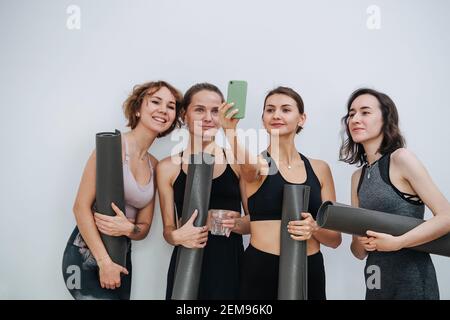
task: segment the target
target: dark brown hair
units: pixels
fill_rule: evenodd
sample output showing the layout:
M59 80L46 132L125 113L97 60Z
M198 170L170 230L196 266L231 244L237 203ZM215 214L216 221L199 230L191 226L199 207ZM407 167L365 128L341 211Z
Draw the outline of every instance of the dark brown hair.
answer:
M188 107L192 100L192 97L197 93L204 90L213 92L219 95L222 103L225 101L224 97L222 93L218 87L212 84L208 83L204 82L206 83L198 83L192 86L187 90L181 103L181 107L182 115L186 112Z
M400 131L399 126L399 118L396 106L392 99L387 95L374 89L364 88L360 88L352 93L347 103L347 114L341 119L342 125L342 144L340 148L339 160L351 164L363 165L367 161L366 158L365 151L362 144L354 142L351 136L348 125L350 108L354 100L361 95L368 94L374 97L378 100L380 108L382 112L383 121L383 125L381 130L383 134L383 139L378 152L383 155L394 151L405 146L405 140Z
M176 102L176 114L175 119L169 129L162 133L158 134L158 137L162 137L168 134L173 131L176 127L180 127L181 123L179 118L181 110L181 104L183 97L180 91L168 83L164 81L154 81L134 86L132 92L123 104L123 108L125 116L128 121L127 126L133 129L137 126L140 118L135 115L140 110L145 97L148 95L152 95L163 87L165 87L172 93L175 98Z
M266 96L264 102L264 107L265 109L266 102L269 97L273 95L278 94L285 95L293 99L296 103L300 114L304 114L304 104L302 99L300 95L294 90L288 87L287 87L280 86L270 91ZM297 134L303 129L300 125L296 130L296 134Z

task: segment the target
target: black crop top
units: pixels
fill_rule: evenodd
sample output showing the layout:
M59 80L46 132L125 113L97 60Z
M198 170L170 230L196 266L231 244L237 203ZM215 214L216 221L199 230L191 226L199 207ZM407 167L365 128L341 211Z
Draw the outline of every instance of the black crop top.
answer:
M284 184L307 185L311 187L308 211L316 220L317 211L322 203L321 194L321 186L319 180L314 172L308 159L300 153L299 154L304 162L307 176L306 181L300 184L291 183L285 180L276 166L269 153L265 150L262 154L269 164L269 174L256 192L248 198L248 208L251 221L274 220L281 220L283 195Z
M225 171L219 176L213 179L212 182L210 198L209 209L217 209L230 210L238 212L241 212L241 196L239 182L238 178L229 164L227 164ZM184 195L187 175L180 167L180 172L173 185L174 195L174 199L178 218L181 218L182 214ZM226 158L225 152L224 150L225 160Z

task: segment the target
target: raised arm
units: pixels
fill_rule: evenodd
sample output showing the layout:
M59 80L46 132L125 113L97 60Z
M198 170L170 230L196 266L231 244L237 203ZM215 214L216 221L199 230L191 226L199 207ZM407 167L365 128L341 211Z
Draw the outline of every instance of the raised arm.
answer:
M234 110L227 114L227 112L233 105L225 103L219 108L219 121L232 150L235 162L240 165L241 170L240 171L242 179L250 183L260 178L263 167L267 165L266 161L260 157L249 153L247 149L239 143L236 129L239 119L233 119L232 116L238 112L238 109Z

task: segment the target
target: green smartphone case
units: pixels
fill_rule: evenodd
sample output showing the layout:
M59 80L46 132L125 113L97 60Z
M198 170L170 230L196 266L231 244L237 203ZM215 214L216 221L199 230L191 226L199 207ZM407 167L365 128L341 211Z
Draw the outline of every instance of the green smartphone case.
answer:
M236 108L240 111L232 117L234 118L241 119L245 116L246 101L247 91L247 81L231 80L228 85L227 103L234 102L234 106L227 111L230 112Z

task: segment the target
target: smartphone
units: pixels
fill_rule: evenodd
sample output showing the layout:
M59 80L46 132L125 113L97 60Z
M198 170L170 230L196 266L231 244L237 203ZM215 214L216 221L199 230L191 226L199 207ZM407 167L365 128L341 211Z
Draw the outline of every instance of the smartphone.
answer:
M246 103L247 89L247 82L238 80L231 80L228 84L227 103L234 103L233 107L229 109L227 113L233 110L238 109L238 113L233 116L233 118L240 119L244 118L245 114Z

